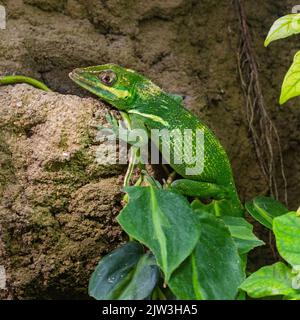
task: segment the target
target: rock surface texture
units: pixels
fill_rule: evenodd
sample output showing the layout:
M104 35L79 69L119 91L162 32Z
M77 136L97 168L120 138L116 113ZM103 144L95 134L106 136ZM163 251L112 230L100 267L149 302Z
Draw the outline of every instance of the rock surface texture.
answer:
M0 162L1 166L0 211L1 240L0 253L0 265L4 266L7 277L7 289L1 293L8 293L13 298L77 298L85 296L88 278L97 260L122 241L121 231L115 221L115 217L120 207L121 175L124 171L124 166L98 164L96 160L97 152L101 152L95 129L99 124L104 123L104 113L108 111L104 105L90 98L81 99L75 96L44 92L25 85L0 87Z

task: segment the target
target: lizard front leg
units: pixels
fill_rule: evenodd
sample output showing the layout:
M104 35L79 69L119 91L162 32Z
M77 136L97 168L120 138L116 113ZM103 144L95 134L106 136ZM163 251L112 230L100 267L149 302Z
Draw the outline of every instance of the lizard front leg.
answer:
M148 134L146 129L142 121L141 121L136 117L123 112L121 112L122 117L126 124L128 132L127 139L127 143L131 145L130 151L130 155L128 167L124 180L124 186L128 186L134 169L137 164L143 169L144 167L144 163L143 158L144 154L140 150L146 150L142 148L147 148Z

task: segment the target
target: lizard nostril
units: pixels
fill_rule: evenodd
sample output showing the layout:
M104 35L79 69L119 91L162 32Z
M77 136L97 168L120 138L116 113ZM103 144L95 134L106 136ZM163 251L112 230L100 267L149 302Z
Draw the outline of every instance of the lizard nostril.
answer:
M69 73L69 77L72 79L76 78L76 76L80 75L82 72L82 70L78 68L77 68L73 70Z

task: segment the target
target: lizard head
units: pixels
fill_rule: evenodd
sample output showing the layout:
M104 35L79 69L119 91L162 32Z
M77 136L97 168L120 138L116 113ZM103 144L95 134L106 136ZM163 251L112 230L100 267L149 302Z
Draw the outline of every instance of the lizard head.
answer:
M134 100L143 92L149 92L149 88L159 88L146 78L132 70L113 64L102 65L75 69L69 75L74 82L93 93L108 103L121 110L127 110L132 109Z

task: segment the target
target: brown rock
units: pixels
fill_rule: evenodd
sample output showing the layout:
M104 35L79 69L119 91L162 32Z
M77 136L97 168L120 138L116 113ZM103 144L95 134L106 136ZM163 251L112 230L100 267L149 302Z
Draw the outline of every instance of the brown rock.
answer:
M7 291L1 292L14 298L37 298L37 291L40 298L75 298L86 296L88 279L96 263L102 255L113 249L123 239L115 217L119 210L121 197L120 192L121 186L118 177L124 170L124 166L98 164L95 159L95 148L102 148L95 141L95 126L104 122L104 115L107 109L103 104L90 98L82 99L75 96L44 92L25 85L0 87L0 142L1 164L0 214L1 238L0 265L5 267L7 279Z

